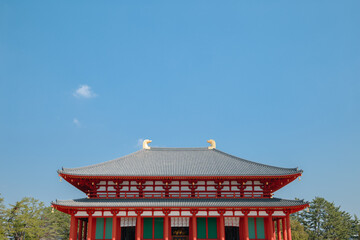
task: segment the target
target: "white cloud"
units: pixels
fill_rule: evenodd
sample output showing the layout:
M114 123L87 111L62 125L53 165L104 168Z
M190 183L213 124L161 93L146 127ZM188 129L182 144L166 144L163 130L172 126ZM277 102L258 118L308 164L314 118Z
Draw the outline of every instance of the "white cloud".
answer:
M92 91L90 86L86 85L82 85L72 94L76 97L89 98L91 98L98 96Z
M74 118L73 121L74 124L79 127L81 126L81 124L77 118Z

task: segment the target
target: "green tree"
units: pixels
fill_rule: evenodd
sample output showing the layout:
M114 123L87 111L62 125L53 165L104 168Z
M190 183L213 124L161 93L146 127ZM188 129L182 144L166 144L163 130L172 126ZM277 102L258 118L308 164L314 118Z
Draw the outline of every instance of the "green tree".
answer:
M295 216L298 221L302 224L309 235L309 239L314 240L330 239L334 240L343 239L348 239L352 236L356 235L356 232L355 232L357 221L352 219L351 215L348 213L340 210L340 207L335 206L335 204L327 201L323 198L317 197L310 203L309 211L303 211L296 215Z
M40 239L45 236L48 230L44 220L45 218L45 208L43 203L33 198L26 197L19 201L15 203L17 204L11 206L7 211L7 226L6 228L8 236L13 238L16 240L21 240L25 239L29 240L36 239Z
M6 213L6 209L4 203L3 204L4 199L0 197L0 240L8 239L6 238L5 229Z
M65 240L69 238L70 230L70 215L61 212L56 210L54 210L50 207L47 207L44 212L45 212L45 222L47 227L47 231L45 234L44 238L48 240L52 239L61 240Z
M305 230L304 226L297 220L295 218L291 218L291 225L292 239L295 240L307 240L309 239L309 235L308 234Z
M360 239L360 222L357 216L355 214L354 217L354 221L353 230L354 234L353 239Z

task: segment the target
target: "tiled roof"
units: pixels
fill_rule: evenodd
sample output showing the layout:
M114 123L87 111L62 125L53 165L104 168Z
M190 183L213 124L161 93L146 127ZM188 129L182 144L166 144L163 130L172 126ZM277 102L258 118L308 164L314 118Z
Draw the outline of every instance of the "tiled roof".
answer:
M53 204L62 206L73 207L136 207L204 207L288 207L301 206L309 203L302 200L289 200L276 198L260 199L248 199L244 198L240 199L191 199L193 198L185 199L124 199L93 199L81 198L83 199L67 200L56 200Z
M300 173L303 171L296 168L283 168L266 165L246 160L223 152L216 149L200 148L151 148L150 150L143 149L131 154L121 157L117 159L89 166L77 168L64 168L58 171L59 173L84 176L271 176L290 175Z

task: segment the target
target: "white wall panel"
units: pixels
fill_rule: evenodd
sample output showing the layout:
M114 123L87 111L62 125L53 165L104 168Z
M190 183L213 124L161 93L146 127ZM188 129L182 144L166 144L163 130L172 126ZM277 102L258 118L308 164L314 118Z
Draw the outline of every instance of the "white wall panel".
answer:
M181 214L181 216L192 216L191 212L189 211L182 211Z
M171 227L189 227L189 218L187 217L171 217Z
M244 214L240 211L235 211L234 214L236 216L244 216Z
M282 211L274 211L273 216L286 216L286 214Z
M113 216L113 214L109 211L104 211L103 216Z
M165 214L161 211L154 211L154 216L165 216Z
M239 227L239 219L241 218L237 217L225 217L225 226L235 227Z
M132 227L136 226L136 218L132 217L121 217L120 220L120 226L123 227Z
M259 211L259 216L268 216L268 214L264 211Z
M224 216L233 216L233 211L226 211L224 214Z
M145 211L140 215L143 216L152 216L152 211Z
M128 214L128 216L136 216L138 215L134 212L136 211L129 211Z
M195 215L198 216L207 216L207 211L200 211Z
M180 212L178 211L171 211L169 214L169 216L180 216Z
M250 216L257 216L257 211L249 211L251 212L247 215Z
M91 216L102 216L102 212L100 211L95 211L95 213Z
M209 216L220 216L220 214L216 211L209 211Z
M118 211L120 212L116 215L119 216L126 216L126 211Z
M88 216L87 212L85 211L79 211L74 215L77 216Z

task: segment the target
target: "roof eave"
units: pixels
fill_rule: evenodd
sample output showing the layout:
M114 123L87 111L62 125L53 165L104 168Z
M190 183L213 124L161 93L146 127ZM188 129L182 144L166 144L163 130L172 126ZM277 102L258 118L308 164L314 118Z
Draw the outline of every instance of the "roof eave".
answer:
M177 176L171 175L173 176L161 175L156 176L154 175L127 175L129 176L123 175L91 175L81 174L67 173L63 171L58 170L58 174L65 177L76 178L102 179L158 179L162 178L165 179L192 179L196 178L201 179L257 179L280 178L285 178L297 176L301 176L303 172L302 170L291 174L277 175L217 175L212 176L208 175L190 175L186 176L182 175Z

